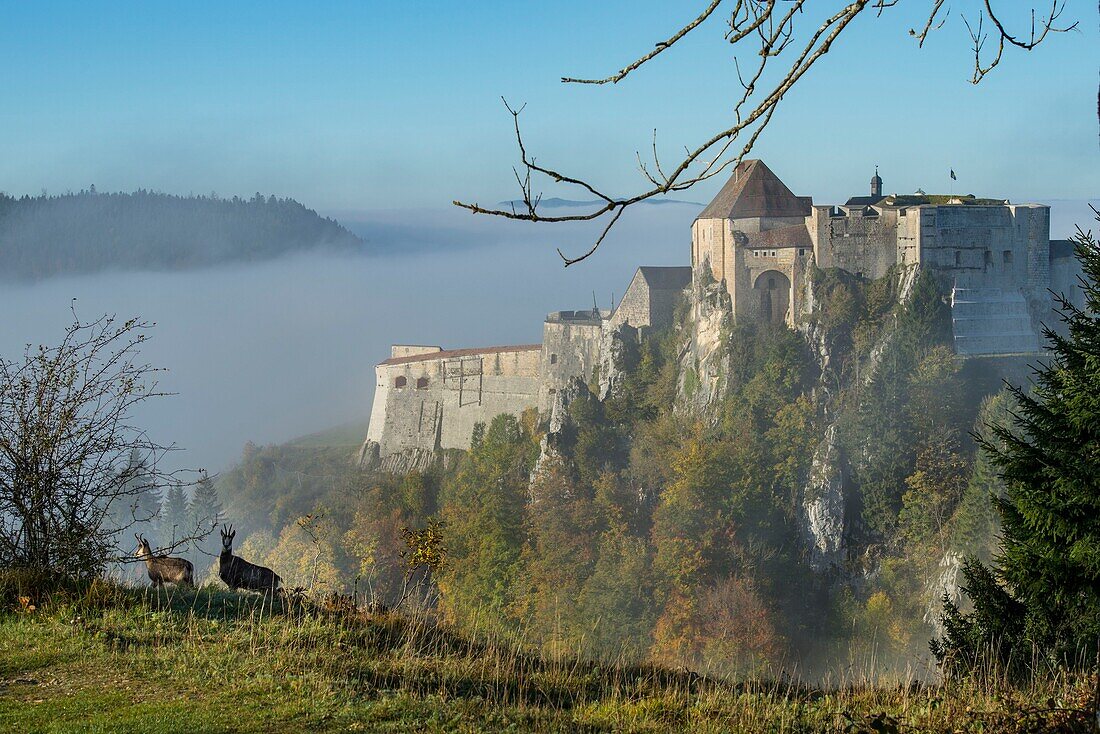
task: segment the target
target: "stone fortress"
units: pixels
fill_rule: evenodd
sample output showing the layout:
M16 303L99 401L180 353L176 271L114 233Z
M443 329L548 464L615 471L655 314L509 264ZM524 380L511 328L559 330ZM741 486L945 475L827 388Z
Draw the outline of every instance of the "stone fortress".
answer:
M810 267L839 268L868 279L883 277L892 266L918 266L931 272L951 305L955 350L960 357L1033 354L1039 352L1041 322L1050 320L1053 292L1079 296L1077 264L1071 243L1050 240L1049 206L961 196L885 195L877 170L871 180L870 195L852 197L843 205L815 205L809 197L797 196L760 160L745 160L736 167L727 183L692 223L690 267L639 267L621 301L611 310L558 311L546 316L541 344L445 350L437 346L393 345L390 357L376 366L376 391L360 462L393 470L423 466L441 449L468 449L476 423L487 423L501 413L519 414L534 407L554 424L562 392L576 378L587 383L609 373L615 335L673 325L676 304L704 280L721 284L726 306L735 319L760 319L795 326L813 308L806 296Z

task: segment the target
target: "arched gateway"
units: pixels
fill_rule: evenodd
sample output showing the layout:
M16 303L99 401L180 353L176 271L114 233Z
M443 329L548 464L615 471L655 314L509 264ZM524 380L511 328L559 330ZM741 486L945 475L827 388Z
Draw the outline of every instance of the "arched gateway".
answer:
M790 303L791 282L785 274L777 270L769 270L762 273L757 277L753 287L761 318L772 323L785 323Z

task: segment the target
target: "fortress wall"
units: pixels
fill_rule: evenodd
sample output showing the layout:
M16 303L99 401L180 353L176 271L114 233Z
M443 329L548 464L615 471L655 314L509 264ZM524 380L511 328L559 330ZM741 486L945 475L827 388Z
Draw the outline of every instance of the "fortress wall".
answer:
M651 289L649 301L650 309L646 323L630 321L631 325L638 327L643 326L651 326L655 328L666 329L672 327L677 307L684 292L670 289Z
M382 442L388 404L390 387L392 380L388 379L388 373L384 365L377 365L375 369L376 377L376 383L366 438L367 442L381 443Z
M1026 204L1009 206L1015 220L1018 246L1026 251L1027 271L1027 284L1032 296L1043 299L1047 297L1046 291L1051 284L1050 261L1050 237L1049 206Z
M600 345L603 328L602 322L591 321L581 322L553 321L548 319L544 324L543 349L540 356L542 376L538 397L538 407L541 412L548 413L553 405L557 392L564 390L575 376L588 383L592 381L600 356Z
M914 213L920 224L920 259L923 266L936 277L940 287L951 296L955 351L961 355L1032 353L1039 351L1038 324L1049 313L1050 303L1046 290L1050 282L1049 210L1045 206L966 205L920 206Z
M611 315L609 327L612 331L625 323L635 328L668 328L672 326L677 305L684 292L690 287L692 275L688 267L671 269L639 267L624 294ZM646 270L652 280L647 279Z
M1085 308L1084 290L1080 286L1079 278L1084 276L1083 270L1078 260L1070 254L1063 253L1062 256L1056 256L1053 252L1049 262L1050 282L1050 290L1067 298L1072 304L1081 309Z
M818 205L813 205L810 215L806 217L806 226L811 238L815 263L821 268L831 267L831 256L831 252L827 246L828 242L827 232L829 213L833 207Z
M911 210L907 218L914 218L919 223L920 241L919 261L931 270L945 290L955 287L970 289L995 288L1022 291L1029 300L1042 303L1047 301L1046 290L1050 285L1049 244L1049 207L1039 205L979 206L922 206Z
M919 207L908 207L899 209L898 214L896 236L896 260L898 264L905 266L913 266L921 264L921 220Z
M468 448L475 423L487 423L501 413L518 414L537 405L541 349L536 344L522 347L502 348L484 351L439 352L440 357L377 365L377 385L368 438L380 444L382 457L411 449L433 451L443 448Z
M718 282L726 278L726 265L727 239L732 239L729 220L719 219L696 219L692 226L693 262L702 263L709 260L712 275Z
M858 212L841 216L831 216L832 207L814 207L808 222L818 266L824 268L835 267L873 279L884 276L889 268L898 261L898 214L896 210L883 209L878 216L865 216Z
M415 345L395 345L391 345L391 358L399 358L436 353L443 351L441 347L437 346Z

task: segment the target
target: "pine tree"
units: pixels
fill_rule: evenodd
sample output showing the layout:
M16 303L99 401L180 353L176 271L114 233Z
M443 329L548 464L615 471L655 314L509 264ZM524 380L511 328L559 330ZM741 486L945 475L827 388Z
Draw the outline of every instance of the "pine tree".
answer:
M195 487L190 506L190 527L203 532L211 529L221 519L222 507L214 481L204 472L200 477Z
M162 501L160 519L160 539L162 544L172 544L189 534L189 504L182 485L175 483L168 488Z
M975 605L975 613L963 616L950 606L947 610L948 639L932 647L941 660L964 659L969 652L951 649L976 639L1018 659L1029 657L1032 645L1060 664L1094 661L1100 628L1100 315L1100 253L1092 235L1078 232L1076 253L1084 272L1085 310L1059 297L1065 333L1044 330L1052 350L1035 369L1032 392L1011 388L1018 405L1011 425L994 425L992 438L980 440L1005 482L1005 495L994 499L1002 522L1002 551L994 563L993 573L1014 603L1009 605L1001 592L991 587L984 569L976 562L966 567L966 585ZM982 620L996 619L999 630L1018 630L1016 639L983 639ZM1009 610L1019 616L1018 620L1005 620Z

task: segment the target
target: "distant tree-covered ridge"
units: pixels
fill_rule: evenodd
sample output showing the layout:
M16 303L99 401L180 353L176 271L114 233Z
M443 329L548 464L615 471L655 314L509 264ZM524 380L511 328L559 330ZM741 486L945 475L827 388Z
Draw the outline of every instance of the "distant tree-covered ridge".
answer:
M323 217L292 199L256 194L248 199L207 196L178 196L144 190L127 193L98 193L93 189L56 196L13 197L0 193L0 278L25 280L114 269L184 270L228 262L266 259L293 252L317 248L360 251L365 243L337 222Z

